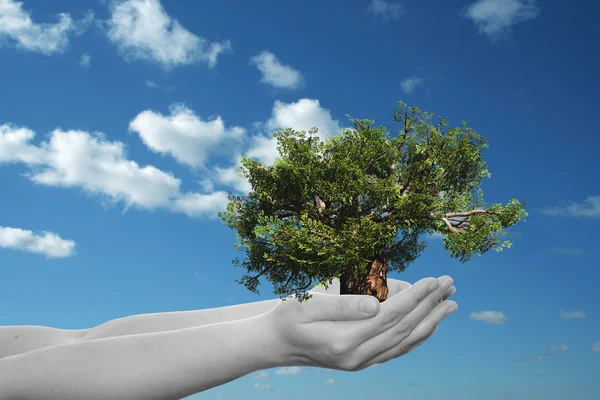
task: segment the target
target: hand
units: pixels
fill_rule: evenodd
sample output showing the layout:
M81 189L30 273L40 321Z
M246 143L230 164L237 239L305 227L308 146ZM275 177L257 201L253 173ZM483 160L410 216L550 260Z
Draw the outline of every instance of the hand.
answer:
M412 286L409 282L404 281L390 278L387 278L388 294L388 298L390 298L404 290L405 290ZM340 286L339 279L334 278L331 285L327 288L315 286L307 292L314 293L320 293L338 295L340 294ZM453 286L450 286L446 291L443 296L441 300L445 300L455 293L457 289Z
M403 290L381 303L371 296L355 295L343 295L334 296L312 291L312 298L302 304L292 296L280 301L272 310L267 313L271 327L282 344L292 365L304 365L348 371L358 371L375 364L380 364L408 353L425 341L434 331L437 325L444 319L449 308L457 305L452 301L440 301L453 282L450 277L445 276L438 279L426 278Z

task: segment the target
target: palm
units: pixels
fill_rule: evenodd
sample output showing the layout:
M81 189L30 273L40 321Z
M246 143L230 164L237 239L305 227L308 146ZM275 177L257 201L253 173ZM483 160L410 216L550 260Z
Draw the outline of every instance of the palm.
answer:
M409 282L404 281L395 279L387 278L387 284L389 292L388 297L391 297L412 286ZM332 282L327 289L323 287L316 286L308 291L312 293L319 293L340 295L340 284L338 278L332 280Z

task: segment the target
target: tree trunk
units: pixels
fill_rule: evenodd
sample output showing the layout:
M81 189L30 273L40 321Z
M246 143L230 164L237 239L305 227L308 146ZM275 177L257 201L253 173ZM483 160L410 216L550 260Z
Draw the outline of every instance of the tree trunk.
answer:
M364 275L357 278L354 275L354 270L347 271L340 276L340 295L351 294L370 295L374 296L381 302L385 301L388 297L387 274L387 263L385 257L375 257L367 266L367 271Z

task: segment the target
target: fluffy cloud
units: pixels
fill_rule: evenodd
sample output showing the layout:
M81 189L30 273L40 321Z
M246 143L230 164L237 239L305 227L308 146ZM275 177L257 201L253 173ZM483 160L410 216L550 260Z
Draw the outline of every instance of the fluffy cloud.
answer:
M412 94L416 87L423 83L424 79L420 78L416 76L411 76L402 81L401 84L403 91L408 94Z
M397 19L402 15L403 11L403 7L399 4L394 3L381 0L372 0L368 7L368 11L375 15L380 17L386 22Z
M50 55L63 52L67 47L69 43L69 37L74 34L80 34L86 29L93 19L93 15L90 11L81 21L74 21L72 17L66 13L61 13L57 15L58 19L57 23L33 23L29 12L23 9L23 3L12 0L0 0L0 42L4 40L23 50L40 53L46 55Z
M507 316L503 313L499 311L482 311L480 312L472 312L469 316L470 320L481 321L487 324L502 325L506 324L507 320L508 320Z
M289 128L306 131L317 125L319 129L317 135L322 141L339 134L341 129L339 121L333 119L329 110L322 108L318 100L305 98L293 103L286 104L280 101L275 101L271 117L266 123L257 123L259 129L266 131L265 135L260 134L250 138L248 150L244 153L244 157L249 157L257 160L266 165L272 165L279 156L276 139L271 136L273 132ZM245 194L252 189L246 178L240 177L237 168L241 165L237 155L235 164L227 168L214 168L213 180L231 187Z
M535 0L479 0L465 8L463 12L464 17L471 19L478 27L481 34L485 34L493 40L496 40L509 32L512 26L525 21L537 18L540 12Z
M129 123L129 130L138 134L146 146L153 151L162 154L169 154L180 163L195 167L203 167L209 156L218 153L235 151L236 147L240 145L245 133L244 129L240 127L226 128L224 123L220 116L208 121L202 121L192 110L181 104L176 104L169 107L170 115L166 116L156 112L148 110L141 112Z
M567 345L564 344L560 345L554 345L549 348L548 349L547 351L551 353L552 352L558 352L565 353L569 351L569 346Z
M586 318L586 314L580 311L569 311L565 312L561 310L559 313L559 317L566 320L580 319L584 319Z
M172 175L149 165L142 167L127 157L123 143L116 141L110 142L100 133L91 134L83 131L55 129L49 136L49 140L36 146L29 143L35 134L30 130L9 125L0 125L0 163L24 163L32 169L27 175L32 182L43 185L67 188L79 188L91 194L98 195L115 203L123 203L128 207L151 210L160 208L193 216L205 216L216 218L216 213L224 209L227 199L227 192L214 192L209 194L185 193L181 192L181 181Z
M278 369L275 373L277 375L297 375L302 373L302 371L300 367L294 366L296 367L286 367Z
M572 203L568 206L564 207L547 207L541 210L541 213L552 216L566 216L586 218L600 218L600 196L589 196L581 203Z
M250 64L256 66L262 75L260 82L278 88L284 88L295 89L299 87L303 84L303 78L299 72L290 66L281 64L277 57L272 53L268 51L262 51L262 52L250 58Z
M5 227L0 226L0 248L14 249L34 253L45 255L50 258L62 258L72 256L74 252L75 244L74 240L67 240L63 239L58 235L54 233L45 231L40 234L36 234L29 230L25 230L17 228Z
M206 39L199 37L188 31L166 13L159 0L127 0L112 5L111 16L108 22L108 37L117 47L121 55L128 61L137 60L145 60L154 61L166 69L181 65L193 64L200 61L208 64L211 68L215 66L219 55L232 50L230 42L226 41L209 43Z

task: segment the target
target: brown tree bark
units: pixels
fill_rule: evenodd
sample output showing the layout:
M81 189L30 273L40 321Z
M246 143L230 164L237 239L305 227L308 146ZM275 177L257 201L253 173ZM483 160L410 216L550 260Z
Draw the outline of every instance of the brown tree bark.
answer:
M387 262L385 257L376 257L368 264L366 273L356 279L353 269L342 274L340 278L340 295L349 294L370 295L375 297L381 302L385 301L388 297L387 274Z

